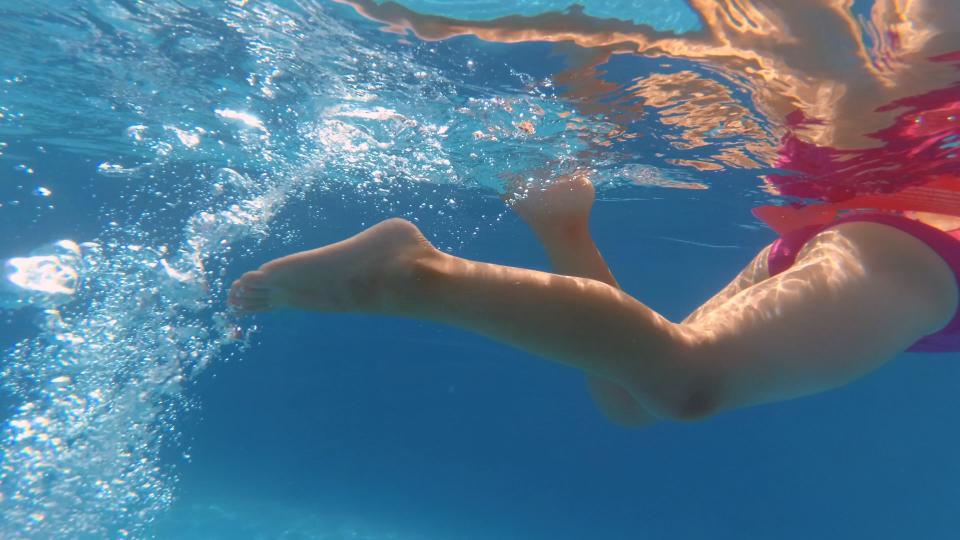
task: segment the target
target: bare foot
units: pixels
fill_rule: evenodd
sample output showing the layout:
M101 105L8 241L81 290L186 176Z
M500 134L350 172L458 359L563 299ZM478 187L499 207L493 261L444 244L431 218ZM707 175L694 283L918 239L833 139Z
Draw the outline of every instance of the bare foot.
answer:
M553 183L543 185L533 184L526 184L515 190L508 199L508 203L527 224L540 236L567 229L586 226L595 197L595 191L592 183L584 171L556 179Z
M346 311L381 312L389 308L391 292L397 290L413 263L426 258L443 256L423 236L417 227L403 219L391 219L380 223L348 239L321 248L297 253L268 262L257 270L246 273L232 285L229 296L229 303L242 312L258 312L284 307L323 311Z

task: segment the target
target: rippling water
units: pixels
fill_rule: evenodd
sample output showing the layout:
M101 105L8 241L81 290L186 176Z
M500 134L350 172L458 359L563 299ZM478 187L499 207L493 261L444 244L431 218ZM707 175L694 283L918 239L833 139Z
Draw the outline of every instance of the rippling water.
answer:
M443 246L454 249L497 217L472 217L461 202L478 197L497 197L518 180L590 167L600 188L710 189L718 171L745 170L736 193L757 205L784 195L820 198L824 171L772 172L785 165L785 142L827 150L876 172L887 163L884 147L927 153L918 177L956 170L956 64L957 35L907 27L912 13L846 12L827 1L809 4L830 29L853 21L828 44L809 42L811 16L775 2L753 14L749 3L695 2L623 13L632 3L600 3L555 14L566 2L505 3L256 1L134 2L122 0L31 1L0 6L0 226L6 279L0 287L0 307L13 325L37 324L10 347L1 370L3 390L14 404L2 430L0 531L6 539L141 536L176 497L176 461L163 456L181 453L177 417L196 405L188 389L199 372L242 351L253 329L240 326L225 310L223 299L228 263L256 249L261 241L297 231L277 229L276 218L286 206L321 191L395 215L447 223ZM941 122L909 139L899 131L886 138L867 136L910 116L912 124ZM947 92L881 115L874 108L937 91ZM834 48L828 63L811 61L825 45ZM792 29L801 44L772 45ZM945 4L942 27L958 15Z
M4 166L16 188L4 186L4 231L20 231L25 222L41 229L58 202L60 188L71 190L69 178L52 178L44 156L74 154L78 176L97 174L83 188L101 231L34 248L9 260L1 304L8 310L29 306L41 310L37 334L12 346L3 366L3 385L19 404L4 428L2 506L5 536L67 537L82 533L97 536L138 535L172 500L176 478L171 466L161 464L160 453L177 445L176 418L190 403L183 391L201 369L241 348L247 332L231 322L223 307L224 267L236 248L249 249L269 234L271 218L288 201L337 183L351 183L348 195L411 217L456 214L457 200L431 196L436 185L497 191L505 157L526 168L548 161L563 169L586 146L580 133L567 131L548 81L469 58L439 58L429 45L398 47L370 39L374 29L347 25L330 15L328 6L306 2L293 7L267 3L130 4L122 2L31 3L1 13L4 58L2 95ZM452 79L436 65L456 62L458 79ZM543 134L533 141L524 125L535 122ZM482 84L490 72L499 75L497 87ZM403 192L421 193L395 209ZM583 128L602 131L602 121ZM53 234L73 234L68 226Z

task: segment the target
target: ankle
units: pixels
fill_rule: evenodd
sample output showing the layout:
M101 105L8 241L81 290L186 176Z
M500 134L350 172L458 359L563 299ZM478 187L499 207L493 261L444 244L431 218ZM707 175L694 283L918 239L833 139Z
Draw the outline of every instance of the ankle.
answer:
M425 296L430 294L449 272L450 264L455 257L446 254L438 250L431 245L427 245L397 256L384 266L386 278L383 283L382 296L383 311L387 314L401 316L411 316L415 315Z

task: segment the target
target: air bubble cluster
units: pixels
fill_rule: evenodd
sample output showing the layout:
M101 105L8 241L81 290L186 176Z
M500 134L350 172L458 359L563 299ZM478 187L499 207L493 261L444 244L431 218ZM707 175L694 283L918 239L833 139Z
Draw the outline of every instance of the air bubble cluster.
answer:
M11 346L0 369L0 389L18 404L0 428L0 538L143 537L176 496L176 464L162 458L168 449L180 447L178 419L198 402L190 390L199 373L242 349L250 334L236 323L224 304L228 265L276 233L272 226L288 204L332 187L381 214L445 220L453 234L474 235L480 226L465 219L463 200L473 193L498 194L525 170L561 172L574 166L592 137L609 129L603 121L582 121L568 130L564 104L543 84L517 73L496 89L483 90L429 63L432 53L419 45L402 47L371 25L343 19L343 6L317 0L303 0L291 9L281 2L199 2L190 10L178 2L133 3L108 0L36 0L30 9L15 7L0 22L0 54L23 68L22 83L6 85L0 110L0 140L18 140L26 124L51 157L64 148L81 155L104 206L95 209L105 226L94 237L78 238L65 229L52 238L72 238L19 253L4 253L0 309L40 320L34 335ZM464 73L482 73L484 58L470 58ZM35 166L16 159L7 170L21 163L24 178ZM62 19L38 15L44 12L72 13Z

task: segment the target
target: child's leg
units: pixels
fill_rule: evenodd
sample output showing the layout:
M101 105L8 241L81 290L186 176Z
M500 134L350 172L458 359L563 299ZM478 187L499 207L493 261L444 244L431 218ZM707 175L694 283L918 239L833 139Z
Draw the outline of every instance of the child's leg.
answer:
M560 274L589 278L620 288L589 234L588 222L594 199L594 188L585 174L579 173L568 178L560 179L543 188L528 187L521 193L516 194L511 206L527 223L542 243L555 271ZM761 251L728 285L687 317L683 323L694 322L721 306L741 291L768 278L767 263L769 246Z
M771 246L767 245L754 258L729 284L690 314L682 323L687 324L696 323L714 311L722 308L728 301L741 292L769 278L768 265L768 259Z
M593 185L584 173L578 173L570 177L560 178L551 184L527 186L520 192L515 193L511 206L527 223L543 245L554 271L559 274L588 278L620 288L589 233L589 218L595 195ZM640 426L652 423L656 420L655 416L645 411L624 387L614 381L587 374L586 379L589 391L598 407L613 421L627 426Z
M943 326L956 308L958 295L951 270L928 246L901 231L872 223L847 223L816 236L790 270L743 290L694 324L674 324L616 288L594 280L476 262L447 255L433 248L410 222L391 219L343 242L278 259L240 278L231 292L231 302L242 310L255 311L285 306L326 311L355 311L417 318L455 325L623 385L647 411L669 418L695 418L735 407L790 398L842 385L877 367L921 337Z

